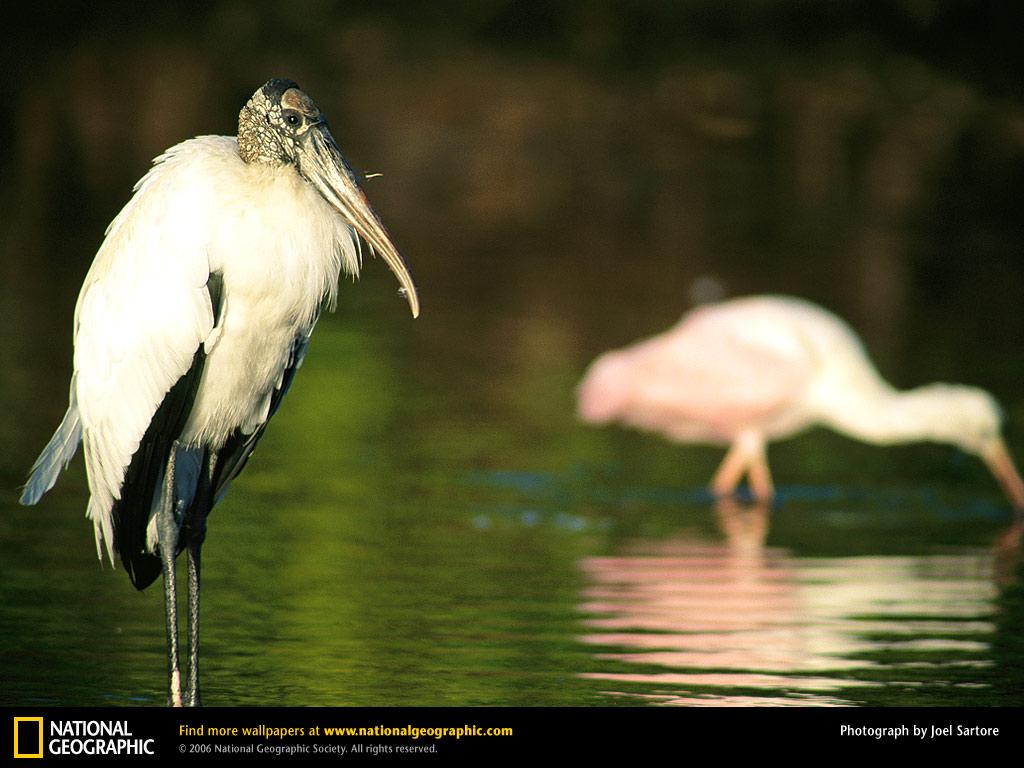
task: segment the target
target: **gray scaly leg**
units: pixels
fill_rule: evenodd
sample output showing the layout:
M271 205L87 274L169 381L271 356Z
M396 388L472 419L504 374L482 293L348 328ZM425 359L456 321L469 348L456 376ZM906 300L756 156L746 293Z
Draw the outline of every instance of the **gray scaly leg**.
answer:
M199 627L200 583L200 557L201 543L194 543L191 539L188 544L188 622L189 644L189 667L188 680L185 692L185 705L190 706L200 706L198 660L199 662Z
M207 465L203 474L186 531L188 555L188 588L189 673L185 696L185 705L190 706L201 706L199 684L199 645L200 579L201 548L206 536L206 519L212 504L212 485L217 456L216 452L210 451L207 456Z
M164 479L163 503L157 513L157 524L158 546L162 566L164 581L169 677L169 706L179 707L183 704L178 644L178 625L176 591L175 557L177 549L178 533L178 525L174 515L174 467L177 441L170 451Z

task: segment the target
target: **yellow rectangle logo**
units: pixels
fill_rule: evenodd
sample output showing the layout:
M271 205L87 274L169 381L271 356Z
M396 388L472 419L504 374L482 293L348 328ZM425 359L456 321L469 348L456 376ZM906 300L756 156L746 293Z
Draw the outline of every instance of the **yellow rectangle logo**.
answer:
M43 746L44 742L43 725L43 717L14 717L14 735L13 744L14 758L43 758ZM35 723L37 727L38 739L33 738L21 739L22 723ZM31 731L30 727L25 726L24 731ZM36 751L29 752L30 748Z

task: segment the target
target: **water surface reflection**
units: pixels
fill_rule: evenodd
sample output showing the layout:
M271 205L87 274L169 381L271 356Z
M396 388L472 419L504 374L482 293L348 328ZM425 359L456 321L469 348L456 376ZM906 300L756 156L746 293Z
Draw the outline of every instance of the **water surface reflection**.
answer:
M809 558L766 544L768 510L729 502L716 509L724 541L683 533L662 541L633 540L616 556L587 557L581 563L589 581L581 608L588 616L582 641L595 647L595 670L584 674L589 679L606 681L611 694L679 705L844 705L868 703L899 690L951 687L962 692L987 689L997 589L993 581L995 561L992 552L980 549L943 554Z

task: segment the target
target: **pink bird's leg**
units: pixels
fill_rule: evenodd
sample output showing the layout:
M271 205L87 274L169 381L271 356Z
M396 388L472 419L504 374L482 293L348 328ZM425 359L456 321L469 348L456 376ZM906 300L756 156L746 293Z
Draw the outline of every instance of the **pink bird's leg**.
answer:
M728 496L734 493L747 469L748 459L742 440L737 440L730 448L714 476L711 486L713 493L720 497Z
M749 473L749 481L752 493L758 500L769 501L774 494L774 490L765 450L765 444L761 435L756 433L744 433L731 446L712 481L712 489L716 496L727 496L734 493L744 475Z
M759 441L756 450L751 457L748 474L749 483L753 496L760 501L770 501L774 494L774 487L769 467L767 461L765 446L763 441Z

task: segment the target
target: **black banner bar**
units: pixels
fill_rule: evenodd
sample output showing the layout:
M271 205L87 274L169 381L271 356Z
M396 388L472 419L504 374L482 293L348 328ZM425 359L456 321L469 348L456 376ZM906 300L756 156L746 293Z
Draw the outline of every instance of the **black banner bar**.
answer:
M52 708L27 706L3 709L0 765L28 765L82 762L141 765L170 757L184 763L232 760L265 763L328 761L450 765L499 757L519 760L617 758L642 760L665 750L682 758L697 750L718 749L723 757L767 751L822 750L822 755L911 750L935 755L964 750L976 757L1020 743L1024 730L1024 709L862 709L494 708L308 708L215 708L184 710L152 708Z

